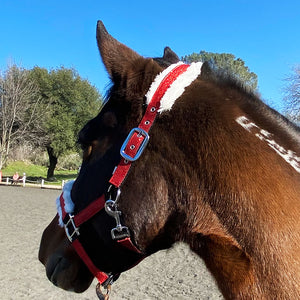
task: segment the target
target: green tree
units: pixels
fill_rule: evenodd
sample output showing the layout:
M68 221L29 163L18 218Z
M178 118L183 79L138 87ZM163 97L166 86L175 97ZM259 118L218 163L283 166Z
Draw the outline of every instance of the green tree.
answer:
M77 135L80 129L86 122L97 114L102 104L101 97L96 88L91 85L87 80L82 79L74 69L61 68L49 71L43 68L35 67L31 72L31 76L37 82L43 102L50 104L48 110L48 116L44 122L43 126L47 140L46 146L49 158L49 164L47 176L48 180L53 177L58 158L70 150L75 151Z
M285 109L287 116L298 124L300 124L300 65L298 65L293 68L293 73L287 79L286 77L287 85L285 89L285 94L284 98L285 102Z
M245 85L254 91L257 89L257 75L253 72L251 72L242 59L236 58L233 54L223 53L215 53L203 51L198 52L200 53L193 53L189 55L183 57L182 60L188 63L196 62L200 61L204 62L207 61L212 69L216 70L220 70L223 72L235 77Z

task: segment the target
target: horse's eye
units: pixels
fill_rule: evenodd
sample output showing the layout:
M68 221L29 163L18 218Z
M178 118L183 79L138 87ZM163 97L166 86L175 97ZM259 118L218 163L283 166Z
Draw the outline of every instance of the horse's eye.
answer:
M79 143L80 145L81 150L84 151L90 146L88 145L83 143Z
M88 158L91 154L92 150L92 146L90 145L81 145L81 147L83 151L83 160L89 159Z

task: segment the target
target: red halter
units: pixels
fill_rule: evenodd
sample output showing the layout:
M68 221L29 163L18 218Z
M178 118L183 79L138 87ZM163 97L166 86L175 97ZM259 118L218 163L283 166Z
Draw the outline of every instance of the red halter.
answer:
M111 184L110 189L113 187L117 189L117 195L114 200L110 199L106 200L103 194L84 209L74 216L66 212L64 207L65 201L62 193L60 197L60 201L62 212L62 217L67 237L70 241L78 254L90 271L98 280L100 284L106 287L113 279L113 275L109 275L99 270L94 264L84 249L78 238L80 225L87 221L104 208L108 214L116 219L117 226L111 230L112 237L121 245L137 253L142 254L140 250L135 246L130 237L129 231L127 227L121 225L120 220L121 212L117 210L117 201L120 194L120 187L124 180L131 166L132 162L138 159L147 145L149 138L148 133L156 117L160 104L162 98L168 89L178 76L185 72L189 66L185 64L179 64L172 69L163 79L160 83L148 105L145 114L137 128L132 129L121 148L120 153L122 158L119 164L115 169L113 175L109 181Z

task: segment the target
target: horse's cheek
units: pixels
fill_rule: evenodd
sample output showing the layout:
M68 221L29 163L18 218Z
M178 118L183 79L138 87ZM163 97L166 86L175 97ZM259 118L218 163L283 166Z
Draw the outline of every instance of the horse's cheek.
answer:
M48 261L49 256L53 254L61 244L64 241L65 237L64 229L58 226L58 215L56 215L52 221L46 228L43 233L41 240L38 257L41 262L45 265L47 264L47 259Z

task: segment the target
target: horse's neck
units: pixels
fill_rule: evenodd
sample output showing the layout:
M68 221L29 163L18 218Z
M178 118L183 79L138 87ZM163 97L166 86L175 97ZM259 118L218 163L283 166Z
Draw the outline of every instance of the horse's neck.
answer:
M195 147L197 155L199 175L204 187L208 188L209 193L214 193L215 197L209 197L219 217L224 213L226 207L231 217L223 219L229 229L234 227L237 222L248 221L248 228L245 227L244 232L236 233L241 235L241 241L245 232L251 236L251 232L256 230L255 226L266 226L263 230L266 235L275 231L283 224L287 224L291 229L300 226L297 215L300 211L300 136L297 128L292 126L285 120L268 109L255 98L256 104L242 105L240 100L230 99L226 100L212 97L204 100L205 102L203 115L212 114L209 119L198 127L199 138ZM261 110L254 109L261 106Z
M221 103L215 98L200 98L198 105L193 99L192 107L183 107L175 115L177 120L188 120L176 133L179 146L183 149L192 173L198 172L197 177L199 189L195 193L199 199L197 206L192 209L193 220L198 212L197 224L193 228L193 232L206 236L205 243L209 253L194 249L202 256L211 255L206 261L215 275L221 281L239 280L237 274L244 273L244 283L251 282L254 296L263 295L266 289L274 296L283 294L282 299L300 282L299 250L300 238L299 214L300 210L300 174L298 170L300 162L298 149L297 131L285 124L277 124L275 115L268 122L266 116L257 116L249 110L245 111L230 98L226 103ZM230 294L235 287L223 287L231 298L238 294ZM210 220L203 221L203 205L205 208ZM191 116L179 116L188 110ZM186 133L187 127L192 132ZM193 136L197 138L189 142ZM225 273L220 272L223 267ZM232 264L229 260L233 257Z

